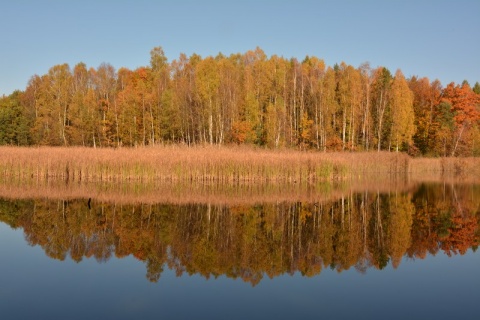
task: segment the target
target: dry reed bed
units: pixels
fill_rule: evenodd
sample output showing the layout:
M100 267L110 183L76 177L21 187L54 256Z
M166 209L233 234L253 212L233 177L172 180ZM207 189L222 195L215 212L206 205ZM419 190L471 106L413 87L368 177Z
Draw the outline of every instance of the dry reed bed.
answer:
M229 184L234 183L314 183L327 181L352 180L372 178L377 179L381 176L385 179L396 178L401 179L416 178L438 179L448 177L480 177L480 162L477 158L413 159L404 154L387 152L341 153L305 152L289 150L278 151L243 147L204 147L158 146L154 147L110 149L96 149L81 147L36 147L30 148L8 147L0 147L0 178L6 181L47 180L94 182L113 182L136 181L145 183L150 182L215 183Z
M191 148L175 146L161 147L129 148L115 149L97 149L78 147L65 148L45 147L28 148L0 147L0 175L5 178L13 179L57 179L73 181L133 181L214 182L222 183L247 182L312 182L337 180L380 173L394 175L407 172L409 158L405 155L385 152L375 153L334 153L302 152L289 150L277 151L236 147L197 147Z
M453 158L412 158L410 161L410 170L409 174L412 179L427 181L445 181L476 182L480 182L480 158Z

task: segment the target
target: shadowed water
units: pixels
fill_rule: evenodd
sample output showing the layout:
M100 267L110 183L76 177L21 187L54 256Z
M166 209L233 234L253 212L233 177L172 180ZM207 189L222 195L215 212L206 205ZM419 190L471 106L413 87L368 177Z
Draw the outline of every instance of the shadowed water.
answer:
M132 203L99 197L81 198L38 197L17 199L6 197L0 199L0 273L3 279L0 289L0 306L7 319L36 317L81 319L88 318L108 319L153 318L184 319L195 318L216 319L363 318L368 319L390 317L395 319L448 318L475 319L476 302L480 292L478 244L480 240L480 186L466 184L423 184L407 188L394 188L389 192L369 188L364 191L350 190L329 193L332 197L312 196L303 201L291 201L289 197L268 202L220 201L196 203L192 201Z

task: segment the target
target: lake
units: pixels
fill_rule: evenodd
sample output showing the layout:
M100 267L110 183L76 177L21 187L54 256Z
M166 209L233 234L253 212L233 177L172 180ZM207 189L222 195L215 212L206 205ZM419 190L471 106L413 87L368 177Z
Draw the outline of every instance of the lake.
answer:
M480 186L474 184L418 183L409 187L338 191L299 197L256 198L250 193L240 193L241 201L234 201L235 190L229 190L230 198L201 196L160 202L142 199L102 197L99 193L88 196L31 194L15 197L5 193L0 196L0 305L3 319L43 318L48 319L306 319L477 319L480 293L480 255L477 250L480 239Z

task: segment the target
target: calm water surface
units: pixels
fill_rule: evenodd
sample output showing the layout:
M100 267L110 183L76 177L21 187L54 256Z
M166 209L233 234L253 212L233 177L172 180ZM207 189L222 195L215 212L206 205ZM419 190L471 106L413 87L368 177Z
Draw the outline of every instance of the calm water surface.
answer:
M118 204L93 200L0 199L0 306L3 319L290 319L478 319L480 284L480 254L476 251L480 237L480 187L469 185L423 185L408 192L374 193L348 193L330 200L310 203L273 202L252 205L172 204Z

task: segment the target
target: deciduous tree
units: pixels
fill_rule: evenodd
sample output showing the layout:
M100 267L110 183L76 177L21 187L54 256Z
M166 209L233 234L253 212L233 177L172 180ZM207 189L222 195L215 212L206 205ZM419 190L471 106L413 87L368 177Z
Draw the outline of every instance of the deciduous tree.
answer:
M391 86L390 105L392 112L392 118L391 139L397 153L402 146L405 151L413 141L413 136L415 132L415 116L413 106L414 97L403 74L400 70L397 70Z

